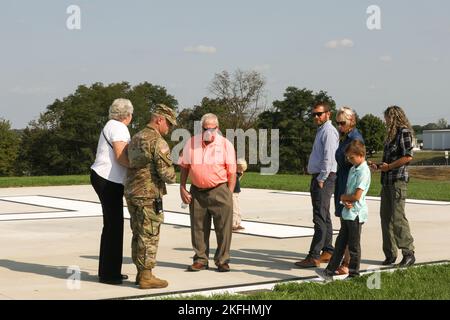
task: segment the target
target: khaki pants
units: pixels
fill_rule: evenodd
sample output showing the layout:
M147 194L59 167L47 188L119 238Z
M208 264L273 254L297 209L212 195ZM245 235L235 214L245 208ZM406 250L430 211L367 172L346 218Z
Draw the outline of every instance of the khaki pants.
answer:
M232 225L233 227L237 227L240 226L241 222L241 217L242 219L240 208L239 197L239 193L233 193L233 221Z
M402 250L403 255L408 255L414 251L413 238L411 234L409 224L405 214L405 201L407 194L407 183L403 181L398 181L391 185L383 185L381 192L381 203L380 212L383 242L383 251L387 259L388 258L396 258L398 249Z
M211 219L213 220L217 241L217 249L214 256L214 261L216 265L229 262L232 233L232 222L233 208L232 193L228 188L227 184L225 183L215 188L207 190L202 190L192 185L190 191L192 196L192 200L189 206L190 212L192 245L195 253L193 260L204 264L208 264L209 256L209 240L211 228Z

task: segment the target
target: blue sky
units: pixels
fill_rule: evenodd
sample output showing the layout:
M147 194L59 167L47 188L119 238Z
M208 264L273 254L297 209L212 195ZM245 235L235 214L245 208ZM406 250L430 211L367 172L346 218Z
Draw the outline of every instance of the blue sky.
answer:
M388 105L397 104L403 106L413 124L425 124L443 118L450 122L450 40L450 2L446 0L416 1L346 0L340 1L285 1L241 0L217 1L211 0L171 1L43 0L37 1L3 0L1 4L0 35L2 52L0 62L0 116L11 121L14 128L23 128L57 98L62 98L73 92L79 84L106 83L127 81L134 85L144 81L164 86L178 99L180 109L199 103L203 97L209 95L207 88L215 73L225 70L256 69L264 75L267 81L266 92L268 104L281 97L288 86L305 87L314 91L325 90L334 98L338 105L350 105L361 115L371 113L381 117L382 112ZM381 8L381 30L371 31L366 28L367 7L374 4ZM67 30L67 7L71 4L81 7L81 30Z

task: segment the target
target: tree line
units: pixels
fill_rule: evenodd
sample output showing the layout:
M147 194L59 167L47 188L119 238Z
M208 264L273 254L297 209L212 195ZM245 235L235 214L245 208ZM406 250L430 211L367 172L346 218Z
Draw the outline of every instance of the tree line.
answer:
M0 119L0 176L87 174L95 158L98 139L101 129L108 120L108 108L112 101L119 97L130 99L134 107L133 120L129 130L132 135L147 125L152 107L162 102L177 111L179 102L164 87L146 82L133 86L126 82L105 85L101 83L95 83L90 86L80 85L74 93L62 99L56 99L35 121L31 121L24 130L12 130L9 120ZM178 114L179 127L187 129L192 133L194 121L198 121L203 114L211 112L219 116L221 130L225 133L225 129L279 129L280 145L280 172L305 173L316 130L311 119L311 106L318 102L328 102L335 113L337 103L324 91L314 92L305 88L287 87L282 100L273 101L268 107L265 96L265 78L256 71L237 70L231 74L226 71L216 74L210 84L209 91L211 97L204 97L199 105L181 110ZM358 126L366 140L367 148L371 152L382 150L385 130L383 121L374 115L369 114L359 119Z

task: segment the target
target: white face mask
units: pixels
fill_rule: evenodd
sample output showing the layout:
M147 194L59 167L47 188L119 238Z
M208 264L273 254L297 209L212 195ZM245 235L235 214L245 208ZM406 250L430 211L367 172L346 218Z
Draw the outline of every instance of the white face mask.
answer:
M210 128L212 129L208 129L203 132L203 141L210 142L214 141L217 133L217 128Z

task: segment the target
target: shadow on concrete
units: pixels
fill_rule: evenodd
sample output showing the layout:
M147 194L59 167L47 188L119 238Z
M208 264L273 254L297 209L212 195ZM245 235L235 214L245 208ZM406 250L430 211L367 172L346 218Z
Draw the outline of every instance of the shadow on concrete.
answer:
M38 264L34 263L22 262L5 259L0 259L0 266L15 272L31 273L46 276L67 280L70 276L74 274L74 271L68 270L68 266L54 266ZM80 279L83 281L98 282L98 278L97 275L92 275L84 271L80 271Z
M169 262L159 261L157 259L157 263L156 267L164 267L178 269L184 270L188 267L188 263L184 264ZM98 256L90 255L82 255L81 258L94 260L98 260L99 258ZM132 258L130 257L123 257L123 264L133 264Z
M69 277L75 273L72 271L68 270L68 266L54 266L31 263L14 261L5 259L0 259L0 267L3 267L12 271L18 272L29 273L52 277L64 280L70 280ZM99 283L98 276L96 275L92 275L87 272L80 270L80 280L83 282L93 282L98 283L102 285L109 285L107 284ZM123 282L120 286L131 287L136 287L134 283L134 278L130 276L130 279Z

